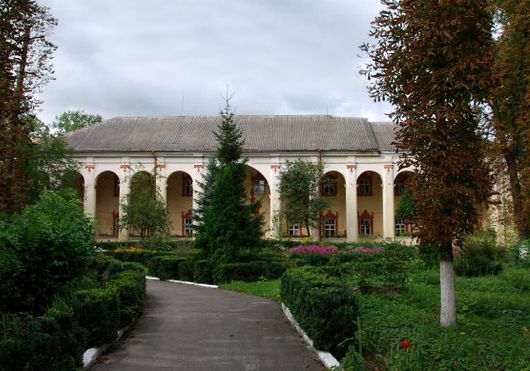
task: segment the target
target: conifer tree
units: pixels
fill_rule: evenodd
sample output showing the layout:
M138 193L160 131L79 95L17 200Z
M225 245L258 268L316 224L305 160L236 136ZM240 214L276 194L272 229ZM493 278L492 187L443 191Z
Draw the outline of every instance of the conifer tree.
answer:
M221 120L215 133L218 143L218 149L216 155L218 166L215 171L215 178L210 194L204 193L203 203L202 207L206 207L202 222L198 228L196 243L211 261L215 268L218 264L236 261L241 249L253 249L259 246L263 221L259 212L260 202L247 202L244 184L246 169L246 159L242 158L244 139L241 131L236 124L235 115L232 111L227 98L225 108L220 112Z
M479 129L479 107L486 101L491 85L490 71L492 59L491 15L487 9L488 0L433 1L429 0L382 0L386 7L374 21L371 34L377 41L375 46L363 45L373 60L367 71L368 77L376 79L370 94L377 100L388 99L395 109L391 116L398 126L397 146L402 156L401 166L415 168L415 174L411 180L411 189L415 194L417 216L415 233L423 246L438 246L440 255L441 306L440 321L442 326L450 326L456 323L453 263L453 245L458 244L463 236L472 231L478 218L479 206L484 204L491 189L489 170L484 162L485 152L484 140Z
M214 155L208 159L208 163L204 172L202 181L198 181L197 184L199 189L198 196L196 202L197 206L193 212L193 218L195 222L195 229L199 228L203 221L204 216L211 202L213 191L213 189L218 171L218 165Z

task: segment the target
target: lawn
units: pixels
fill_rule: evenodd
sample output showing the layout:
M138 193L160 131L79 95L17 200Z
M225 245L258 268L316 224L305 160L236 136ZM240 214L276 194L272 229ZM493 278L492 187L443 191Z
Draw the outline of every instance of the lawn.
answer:
M220 284L220 288L223 289L258 296L265 297L280 302L280 279L275 279L273 280L266 280L253 282L233 281L229 283Z

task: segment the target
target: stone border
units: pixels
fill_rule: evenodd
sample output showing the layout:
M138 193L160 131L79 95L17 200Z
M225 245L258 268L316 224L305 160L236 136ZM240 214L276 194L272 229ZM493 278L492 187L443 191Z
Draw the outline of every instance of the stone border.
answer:
M116 340L112 343L104 344L99 347L95 348L90 348L85 351L82 356L83 368L85 370L89 370L94 364L111 346L119 341L126 331L127 332L131 326L127 326L117 331L117 336Z
M287 318L295 328L302 337L311 350L312 350L316 353L320 360L325 366L328 370L329 369L340 367L340 363L338 361L331 353L318 350L314 347L313 342L299 325L287 306L282 302L282 309L284 313Z
M214 288L219 288L218 285L214 285L208 284L198 283L189 281L175 280L173 279L164 280L167 282L183 284L201 287ZM149 280L160 280L160 278L156 277L146 276L146 279Z

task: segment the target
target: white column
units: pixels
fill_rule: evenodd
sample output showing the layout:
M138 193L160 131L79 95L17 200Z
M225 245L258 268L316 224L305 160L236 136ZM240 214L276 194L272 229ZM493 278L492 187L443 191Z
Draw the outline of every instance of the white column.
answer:
M126 198L130 191L130 177L133 174L126 174L120 178L119 199L119 216L121 220L123 213L123 208L122 206L125 201L126 203ZM127 241L129 237L128 229L124 228L119 230L118 235L118 241Z
M279 183L279 179L280 165L271 165L270 175L269 177L270 181L269 185L270 197L270 206L269 225L270 229L267 234L267 237L281 237L279 236L274 236L275 232L274 216L280 212L281 206L280 195L278 191ZM283 221L279 221L280 223Z
M96 192L94 174L93 170L91 170L83 175L84 179L84 198L83 203L84 211L85 215L91 218L96 218Z
M347 240L355 242L358 241L358 218L357 195L357 190L356 177L357 179L356 165L347 165L348 172L346 182L346 210Z
M395 227L394 200L394 170L392 164L384 164L383 189L383 234L384 238L394 239L395 235Z

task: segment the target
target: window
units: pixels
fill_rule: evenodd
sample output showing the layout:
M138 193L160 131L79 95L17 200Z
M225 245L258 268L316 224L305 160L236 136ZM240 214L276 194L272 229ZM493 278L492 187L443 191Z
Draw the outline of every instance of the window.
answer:
M184 232L185 236L192 236L193 234L194 229L193 228L193 220L191 217L188 217L184 218Z
M335 237L336 235L336 219L334 218L327 218L325 219L324 220L324 237Z
M359 185L359 189L358 191L359 195L367 196L371 196L372 194L372 180L367 177L363 177L365 178L360 178L358 183Z
M266 184L264 179L258 179L254 181L253 191L254 195L259 196L265 195L265 186Z
M400 235L406 232L406 225L404 219L400 218L396 218L395 223L395 229L396 235Z
M289 236L293 236L295 237L300 236L301 230L299 225L297 224L293 224L289 226Z
M186 175L184 175L183 178L183 196L188 197L193 196L193 182L190 176Z
M336 180L330 179L326 179L322 186L321 192L322 196L336 196L337 192L337 184Z
M373 234L372 233L372 222L370 218L364 218L360 220L360 231L361 235L365 235L365 236Z

